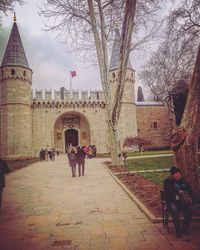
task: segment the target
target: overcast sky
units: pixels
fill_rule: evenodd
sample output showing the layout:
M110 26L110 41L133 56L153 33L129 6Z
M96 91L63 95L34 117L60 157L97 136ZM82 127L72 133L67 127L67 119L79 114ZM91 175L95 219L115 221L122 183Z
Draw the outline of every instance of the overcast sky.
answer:
M33 89L58 89L63 86L69 89L70 81L70 71L73 70L77 71L77 76L73 78L72 84L74 89L93 89L91 90L102 89L98 69L93 68L85 63L81 63L79 59L74 55L67 54L64 44L60 42L55 33L44 31L44 23L45 21L43 17L39 16L38 11L39 11L37 6L41 6L42 0L27 0L25 5L16 7L15 12L16 10L17 23L30 67L33 71L33 83L32 85ZM8 15L3 18L3 28L10 32L13 24L13 14L8 12ZM135 65L132 59L131 63L137 74L140 67L144 62L142 56L139 60L133 60L138 63ZM1 60L3 55L0 55Z

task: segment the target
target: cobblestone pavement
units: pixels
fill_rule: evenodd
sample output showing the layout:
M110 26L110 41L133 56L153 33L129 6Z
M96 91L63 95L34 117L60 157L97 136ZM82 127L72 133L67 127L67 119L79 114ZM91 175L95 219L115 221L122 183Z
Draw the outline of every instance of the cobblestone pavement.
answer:
M6 178L7 182L7 186L4 191L3 204L0 216L0 250L37 250L41 249L100 250L165 250L178 249L189 250L200 249L200 229L199 224L194 224L192 230L192 236L178 240L174 237L173 233L168 234L163 230L161 225L156 225L152 224L114 180L102 164L105 159L86 159L86 173L84 177L80 177L72 178L70 169L65 156L61 155L53 162L36 163L23 169L10 174Z

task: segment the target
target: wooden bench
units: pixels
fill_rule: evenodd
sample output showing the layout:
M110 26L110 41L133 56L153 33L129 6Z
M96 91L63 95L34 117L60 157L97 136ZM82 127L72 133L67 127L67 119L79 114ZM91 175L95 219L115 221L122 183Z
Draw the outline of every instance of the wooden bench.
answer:
M166 203L166 199L164 191L162 191L164 190L160 191L161 204L162 212L162 220L163 228L166 228L168 233L169 233L169 222L170 212L168 208ZM195 216L195 211L200 210L200 192L193 192L193 198L192 209L194 213Z

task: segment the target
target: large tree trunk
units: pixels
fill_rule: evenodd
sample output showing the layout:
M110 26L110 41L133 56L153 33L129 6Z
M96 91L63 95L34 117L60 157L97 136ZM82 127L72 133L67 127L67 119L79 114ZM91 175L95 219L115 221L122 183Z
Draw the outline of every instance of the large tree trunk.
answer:
M120 158L119 156L120 152L120 148L117 134L117 130L113 129L113 126L112 125L108 125L109 141L110 145L111 161L113 166L116 166L120 164Z
M172 142L172 146L174 150L174 155L175 165L181 169L184 176L191 186L192 186L193 190L200 190L200 183L198 165L197 146L198 138L200 134L200 46L199 48L196 61L192 79L189 87L189 91L188 98L184 112L184 113L180 128L178 128L173 131Z

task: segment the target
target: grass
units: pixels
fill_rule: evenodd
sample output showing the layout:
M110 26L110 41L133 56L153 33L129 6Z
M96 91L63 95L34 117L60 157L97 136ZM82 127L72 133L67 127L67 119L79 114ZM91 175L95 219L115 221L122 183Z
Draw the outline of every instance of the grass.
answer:
M151 151L137 152L127 152L127 155L130 156L136 156L151 155L155 155L159 154L157 155L162 154L170 154L174 153L170 150L163 150L161 151Z
M169 175L169 173L165 171L161 172L147 173L139 173L139 175L143 176L145 178L150 180L154 183L162 185L165 178L167 178Z
M171 156L165 156L161 157L150 158L132 159L127 159L126 161L126 165L129 170L129 171L148 170L166 169L170 169L173 164L173 157ZM164 171L162 172L140 173L138 174L148 179L157 184L162 184L165 178L169 175L168 171ZM200 155L198 155L199 161L200 163Z
M172 154L172 151L170 150L163 150L161 151L152 151L136 152L127 152L127 156L139 156L148 155L167 154ZM110 158L110 154L108 153L105 153L101 154L97 154L97 157L101 158L103 157Z
M130 171L146 170L159 169L169 169L173 164L172 156L165 156L161 157L150 158L132 159L127 159L126 161L126 165Z

